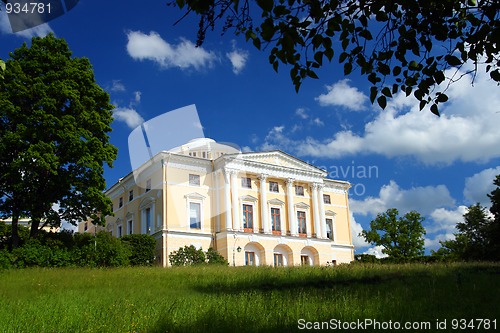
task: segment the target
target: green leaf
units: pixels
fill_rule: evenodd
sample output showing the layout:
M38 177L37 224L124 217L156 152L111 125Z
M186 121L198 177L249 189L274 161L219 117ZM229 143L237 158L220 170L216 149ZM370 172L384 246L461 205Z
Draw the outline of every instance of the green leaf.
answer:
M437 102L442 103L446 102L447 100L448 102L448 96L446 94L442 93L438 93L436 98Z
M334 55L334 50L331 48L327 48L329 49L325 49L324 53L327 58L328 58L330 62L331 61Z
M385 96L379 96L379 99L378 97L377 101L379 105L382 109L386 109L385 108L387 104L387 101Z
M432 113L438 116L440 116L440 113L439 113L437 104L433 104L432 106L431 104L430 110Z
M272 0L257 0L257 4L265 11L263 12L271 12L273 8L274 4L274 1Z
M462 61L458 58L455 56L451 55L447 55L445 58L446 62L451 66L460 66L462 63Z
M349 75L352 71L352 63L348 62L344 64L344 75Z
M361 37L362 37L367 40L371 40L373 39L372 35L369 30L365 29L365 30L360 31L358 35Z
M384 95L388 97L392 97L392 95L391 91L389 87L384 87L381 92Z
M372 86L370 89L370 102L373 104L378 94L378 88L376 86Z
M499 82L500 82L500 72L498 69L490 72L490 76L494 81Z
M348 53L344 52L342 52L339 57L339 63L343 63L347 58L349 55Z

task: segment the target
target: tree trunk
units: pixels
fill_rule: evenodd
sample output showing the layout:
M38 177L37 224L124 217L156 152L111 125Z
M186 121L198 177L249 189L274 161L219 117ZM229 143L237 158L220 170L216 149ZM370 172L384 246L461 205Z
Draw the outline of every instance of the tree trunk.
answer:
M17 210L13 210L12 219L12 223L11 228L12 232L11 243L9 247L10 250L14 249L19 247L20 241L18 230L18 227L19 213Z
M39 233L40 218L32 218L30 232L30 238L32 239L36 239Z

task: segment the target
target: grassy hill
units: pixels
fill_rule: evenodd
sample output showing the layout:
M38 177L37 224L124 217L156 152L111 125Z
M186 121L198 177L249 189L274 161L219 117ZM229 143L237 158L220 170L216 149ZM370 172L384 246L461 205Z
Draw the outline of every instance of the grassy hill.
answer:
M398 327L434 331L441 325L441 332L455 332L461 327L475 332L499 330L500 322L500 264L369 265L365 264L334 267L257 268L249 267L192 267L165 269L159 268L75 269L32 269L0 271L0 332L283 332L298 331L302 328L324 328L338 331L342 328L360 332L389 331Z

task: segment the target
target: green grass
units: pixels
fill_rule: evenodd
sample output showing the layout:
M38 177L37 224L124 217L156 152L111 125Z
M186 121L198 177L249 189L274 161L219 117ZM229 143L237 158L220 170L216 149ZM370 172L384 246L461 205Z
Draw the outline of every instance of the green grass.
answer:
M355 265L332 268L309 268L193 267L169 269L155 268L81 269L33 269L0 271L0 332L289 332L298 330L298 320L315 321L373 319L380 321L405 322L427 321L434 325L437 320L447 320L447 329L451 332L451 319L497 319L497 330L500 323L499 309L500 305L500 264L447 264L424 265L414 264L409 265Z

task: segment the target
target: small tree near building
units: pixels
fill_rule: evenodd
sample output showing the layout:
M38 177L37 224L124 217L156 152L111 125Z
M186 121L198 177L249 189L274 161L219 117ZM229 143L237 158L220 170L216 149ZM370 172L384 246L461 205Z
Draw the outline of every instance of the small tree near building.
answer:
M410 259L424 254L424 236L426 232L422 224L424 218L417 211L412 211L406 214L402 217L398 217L398 209L392 208L383 213L378 214L376 218L370 222L370 229L362 231L360 235L364 237L366 241L373 245L384 246L382 252L395 259Z

